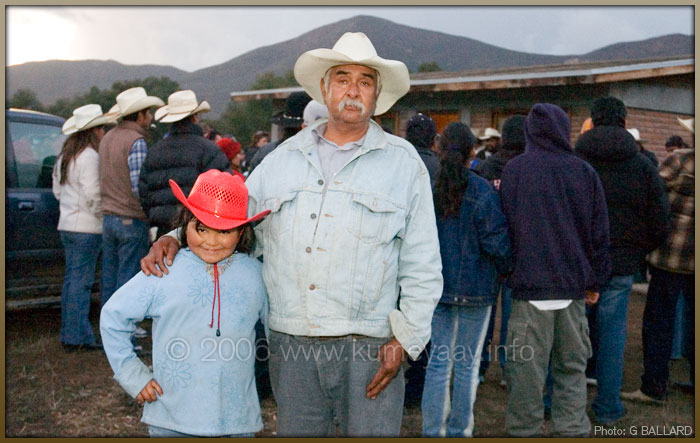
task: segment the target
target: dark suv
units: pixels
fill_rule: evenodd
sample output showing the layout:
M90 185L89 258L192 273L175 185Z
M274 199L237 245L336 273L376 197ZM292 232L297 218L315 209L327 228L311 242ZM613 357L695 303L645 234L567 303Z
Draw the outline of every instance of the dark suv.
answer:
M52 170L65 138L61 131L65 119L55 116L38 112L11 108L6 110L5 175L5 291L7 309L43 304L59 302L64 270L63 250L57 229L59 206L52 192Z

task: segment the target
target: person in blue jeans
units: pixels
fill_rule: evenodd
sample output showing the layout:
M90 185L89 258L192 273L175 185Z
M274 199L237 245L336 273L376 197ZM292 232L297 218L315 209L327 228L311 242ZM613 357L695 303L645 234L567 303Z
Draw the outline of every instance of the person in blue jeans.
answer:
M117 126L106 134L100 142L99 157L100 187L104 216L102 238L103 242L102 285L102 304L104 305L114 292L139 272L141 258L147 254L149 247L148 220L140 204L138 190L140 171L147 154L146 140L153 117L151 108L155 106L163 106L164 102L159 97L147 96L143 87L134 87L121 92L116 98L118 111L121 120Z
M627 312L634 276L646 254L660 246L670 232L670 207L664 184L655 166L641 153L635 139L625 128L626 109L622 101L614 97L604 97L595 101L591 108L593 128L581 134L575 146L575 152L595 169L601 180L607 205L609 222L612 269L612 277L600 291L600 301L589 308L592 329L595 372L594 376L597 381L597 394L592 404L598 423L611 424L620 419L625 413L620 397L627 326Z
M60 341L66 351L102 349L96 338L89 319L92 286L95 279L95 271L101 243L102 221L98 165L98 149L100 141L105 133L104 126L111 121L113 116L103 114L100 105L88 104L75 109L72 116L63 124L62 132L68 136L53 169L53 194L59 202L60 214L57 228L64 248L65 256L65 274L61 297L61 318Z
M466 166L473 153L474 137L469 127L462 123L450 123L443 132L440 141L440 162L434 188L434 198L444 282L443 292L432 318L431 345L422 398L422 433L428 437L472 437L474 428L473 406L479 381L478 376L480 358L492 307L495 301L492 289L496 274L506 275L511 271L512 261L508 231L497 193L486 180L469 170ZM451 378L454 372L454 384L450 395Z

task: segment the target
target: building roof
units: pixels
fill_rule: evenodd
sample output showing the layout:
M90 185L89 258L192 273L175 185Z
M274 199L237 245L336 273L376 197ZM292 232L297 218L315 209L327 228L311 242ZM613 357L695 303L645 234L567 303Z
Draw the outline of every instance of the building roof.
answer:
M561 65L553 65L509 68L494 70L477 70L454 72L411 73L411 87L409 92L430 92L490 89L504 89L543 86L560 86L576 84L591 84L642 79L665 76L694 73L694 58L670 58L666 59L612 61L588 63L572 63ZM291 92L302 91L301 86L284 88L231 92L231 100L238 102L266 99L285 99Z

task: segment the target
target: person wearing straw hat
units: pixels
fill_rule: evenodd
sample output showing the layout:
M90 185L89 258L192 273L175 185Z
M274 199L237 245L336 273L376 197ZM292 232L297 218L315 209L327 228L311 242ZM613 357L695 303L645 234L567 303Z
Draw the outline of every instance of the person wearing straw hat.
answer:
M165 104L160 98L147 95L143 87L135 87L126 90L117 95L116 100L121 120L118 125L107 133L100 143L99 153L100 186L104 217L103 221L102 300L103 305L116 289L128 281L138 270L139 261L148 251L149 243L147 218L141 207L138 196L138 183L140 170L147 153L146 137L153 117L151 108Z
M157 237L173 229L180 204L170 191L169 179L176 180L188 193L199 175L208 170L231 171L230 165L226 156L213 141L204 138L203 131L199 125L201 114L210 110L210 104L205 100L199 101L192 90L181 90L170 94L167 105L156 110L155 119L161 123L170 123L169 135L148 149L148 154L139 173L139 196L141 207L147 216L150 228L157 228Z
M150 437L185 437L206 436L253 437L263 426L254 378L255 324L258 319L266 324L268 304L259 261L250 255L255 237L250 224L268 214L269 210L247 216L248 193L243 180L226 172L208 170L198 176L188 196L174 180L170 180L171 192L182 205L178 220L185 250L177 256L169 274L163 280L139 273L118 290L103 307L100 318L100 328L106 353L115 379L131 397L144 406L142 421L147 424ZM131 349L129 337L137 322L147 317L154 318L152 368L145 365Z
M656 156L652 151L648 150L644 147L644 143L646 143L646 140L641 138L640 131L636 128L628 128L627 130L634 138L639 148L639 152L649 159L654 166L658 168L659 162Z
M622 392L621 397L626 400L639 402L661 404L666 401L669 376L669 369L668 365L672 349L676 306L678 298L683 295L686 311L685 322L684 350L690 365L689 383L680 382L678 387L688 392L694 392L694 355L695 349L694 320L695 308L694 265L694 193L695 189L694 178L694 148L677 149L659 166L659 174L665 183L671 209L671 232L661 246L647 256L651 275L643 317L642 332L644 372L640 389L632 392ZM679 119L679 123L694 135L694 119Z
M670 208L664 185L655 166L641 153L633 131L625 130L627 110L623 102L617 98L609 96L595 100L590 111L594 127L581 135L575 144L575 152L595 169L602 183L609 218L610 254L612 265L612 276L601 289L599 302L588 309L588 319L593 352L588 362L587 377L595 379L597 384L597 394L591 405L599 424L611 425L623 417L626 411L620 399L623 376L624 349L626 340L628 307L635 275L646 255L664 242L670 230Z
M57 229L64 247L65 257L65 273L61 297L61 325L59 337L61 344L66 351L89 350L102 349L95 336L89 318L91 292L95 276L95 271L101 244L102 222L102 213L99 180L98 153L99 144L105 133L104 126L116 119L117 115L103 114L100 105L88 104L75 109L72 115L63 125L62 131L67 137L53 169L53 194L59 202L60 215Z
M407 354L415 360L428 342L433 311L442 293L441 261L429 174L415 148L403 139L386 133L371 117L385 112L410 89L408 69L402 62L381 58L365 33L344 33L331 49L315 49L301 54L294 68L295 78L312 98L328 107L328 119L318 120L278 146L248 177L249 213L268 208L272 213L255 228L260 252L264 252L263 276L270 300L270 375L277 406L277 436L399 436L403 413L404 379L401 364ZM177 242L172 238L157 241L141 265L145 273L161 274L177 250Z

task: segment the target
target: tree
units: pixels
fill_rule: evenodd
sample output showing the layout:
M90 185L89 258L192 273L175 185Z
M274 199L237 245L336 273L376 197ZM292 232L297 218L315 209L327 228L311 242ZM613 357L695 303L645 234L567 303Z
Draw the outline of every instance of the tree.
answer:
M433 72L442 71L442 68L434 61L430 61L432 62L427 62L421 63L418 67L418 72Z
M6 103L6 107L11 107L15 108L28 109L38 111L43 111L43 106L37 97L35 92L30 89L18 89L15 93L10 100Z

